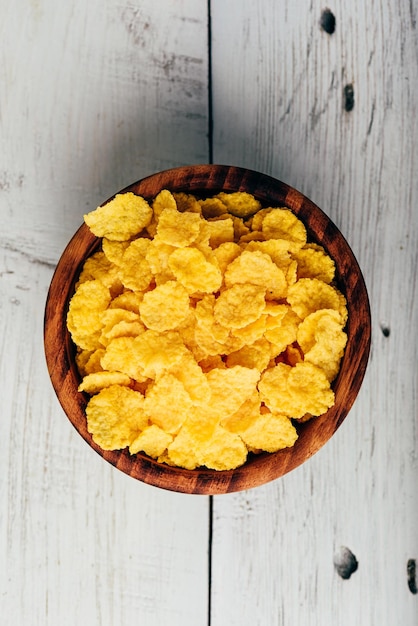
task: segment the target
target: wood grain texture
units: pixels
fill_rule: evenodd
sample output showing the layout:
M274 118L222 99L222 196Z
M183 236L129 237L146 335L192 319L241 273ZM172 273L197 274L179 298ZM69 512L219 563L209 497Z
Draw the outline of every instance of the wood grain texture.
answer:
M244 191L259 199L262 207L288 207L301 219L307 229L308 240L320 244L335 262L337 285L347 300L348 320L346 328L347 343L339 374L333 384L335 403L326 413L298 426L298 440L294 446L272 454L249 456L245 464L233 470L219 472L201 467L191 471L159 463L143 454L130 455L128 450L102 450L94 441L87 428L86 411L88 396L77 391L81 380L75 361L75 348L66 325L69 302L74 293L76 281L87 258L100 247L100 242L85 225L78 230L63 253L55 270L48 295L45 314L45 352L50 377L63 409L78 432L103 458L132 477L152 485L180 492L211 495L243 490L259 486L290 472L311 457L330 439L346 417L359 391L367 365L370 347L371 327L369 300L361 271L355 258L345 239L323 211L299 192L278 180L253 171L229 166L209 165L196 165L170 169L145 178L123 190L143 197L150 202L165 188L173 192L192 193L198 197L212 196L221 191L231 192Z
M417 150L417 89L418 85L416 3L362 2L323 4L317 1L279 2L212 2L214 160L265 171L298 188L326 211L348 239L364 272L371 300L373 331L371 360L363 387L351 413L331 442L301 468L264 488L214 499L212 625L233 624L378 624L389 626L398 623L416 626L418 613L417 598L407 587L407 561L418 553L417 513L417 368L415 330L418 320L416 299L418 215ZM344 581L334 569L333 558L340 546L348 547L358 559L358 570ZM326 5L337 19L332 36L321 28L320 19ZM345 86L351 85L354 105L347 112Z
M208 499L166 492L141 484L103 462L77 435L56 402L44 361L42 338L43 309L53 268L85 212L137 179L170 166L208 161L208 98L207 3L194 0L57 2L50 0L0 0L0 137L0 336L1 438L0 473L0 608L2 625L71 626L76 623L116 626L135 620L144 625L205 626L208 622ZM283 179L320 205L345 235L366 277L374 323L371 359L362 390L348 418L330 442L306 464L278 481L254 490L216 497L213 501L211 626L365 624L417 626L417 596L408 587L407 563L418 558L416 329L417 205L418 6L414 0L322 3L316 0L211 0L213 151L215 161L252 168ZM359 567L346 581L335 572L333 560L341 545L352 550ZM326 5L337 18L331 36L319 24Z
M208 499L173 494L138 483L102 461L78 436L61 410L51 386L43 351L42 328L47 291L55 264L87 209L94 208L114 191L162 167L207 160L207 43L206 6L192 1L166 2L70 1L60 5L50 0L11 3L0 0L0 131L1 141L0 180L0 336L1 440L0 475L0 623L5 626L73 626L79 624L114 626L136 622L150 626L158 624L207 624L208 570L207 542L209 521Z

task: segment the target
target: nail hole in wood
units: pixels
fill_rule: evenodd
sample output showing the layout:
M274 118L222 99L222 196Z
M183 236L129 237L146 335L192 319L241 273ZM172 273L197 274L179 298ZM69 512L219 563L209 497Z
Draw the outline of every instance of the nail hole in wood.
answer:
M384 337L386 337L386 338L390 336L390 327L386 324L382 322L380 325L381 331Z
M414 559L409 559L407 565L407 571L408 587L412 594L417 594L418 592L416 576L416 560Z
M320 24L323 30L329 34L333 34L335 30L336 20L334 15L329 8L325 8L321 15Z
M350 112L354 107L354 89L352 84L347 84L344 88L344 105L345 111Z
M354 572L358 569L358 562L355 556L350 549L342 545L334 555L334 566L337 572L341 578L345 579L349 579Z

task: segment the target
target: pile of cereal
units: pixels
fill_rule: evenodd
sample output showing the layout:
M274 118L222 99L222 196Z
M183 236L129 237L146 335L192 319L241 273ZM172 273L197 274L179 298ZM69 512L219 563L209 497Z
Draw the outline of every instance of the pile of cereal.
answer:
M119 194L110 202L83 216L90 230L103 241L101 249L86 260L69 306L67 325L77 349L77 365L83 380L78 389L90 395L86 410L88 430L99 447L112 450L128 448L131 454L142 452L160 462L189 469L201 466L217 470L233 469L245 463L249 452L273 452L293 445L297 438L297 423L325 413L335 402L331 384L338 373L347 338L344 328L347 320L346 300L334 285L335 264L320 246L308 242L304 224L287 208L262 208L257 199L245 192L223 193L204 199L163 189L151 203L131 192Z

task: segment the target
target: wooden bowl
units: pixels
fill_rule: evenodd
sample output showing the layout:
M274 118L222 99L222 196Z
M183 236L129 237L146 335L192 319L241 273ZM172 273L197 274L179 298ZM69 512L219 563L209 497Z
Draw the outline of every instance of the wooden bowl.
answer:
M299 192L284 183L260 173L235 167L215 165L198 165L181 167L161 172L140 180L118 193L130 191L151 200L163 189L187 192L207 197L222 191L246 191L254 195L265 206L284 206L292 210L304 223L310 240L321 245L335 261L337 285L346 297L348 306L347 343L339 374L333 384L335 404L326 414L298 425L299 438L294 446L271 454L250 455L246 463L235 470L219 471L202 468L187 470L162 464L140 453L131 456L127 449L119 451L103 451L93 440L87 429L85 412L87 397L77 390L80 379L75 363L75 349L65 324L69 301L74 292L74 286L86 258L99 248L100 242L83 223L65 249L53 276L46 303L44 327L44 340L47 365L53 386L64 411L77 431L98 454L120 470L145 483L173 491L198 494L219 494L253 488L278 478L305 462L329 440L346 417L359 391L365 372L369 354L371 334L371 322L368 296L362 274L354 255L342 234L321 209Z

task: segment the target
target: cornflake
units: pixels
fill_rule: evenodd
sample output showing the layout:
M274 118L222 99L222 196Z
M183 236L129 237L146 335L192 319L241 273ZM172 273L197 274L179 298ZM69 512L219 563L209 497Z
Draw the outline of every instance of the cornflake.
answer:
M345 329L348 314L346 299L335 285L335 264L322 247L307 240L306 228L293 212L283 207L263 207L255 197L245 192L222 192L209 199L164 189L150 201L132 193L118 194L114 199L85 216L86 223L102 244L84 263L68 308L67 327L77 348L76 362L81 378L79 390L88 395L87 426L96 444L105 450L127 449L131 455L143 453L163 463L191 470L203 466L218 471L232 470L246 462L249 454L270 453L293 446L298 436L298 423L325 413L336 401L331 384L338 375L347 340Z

